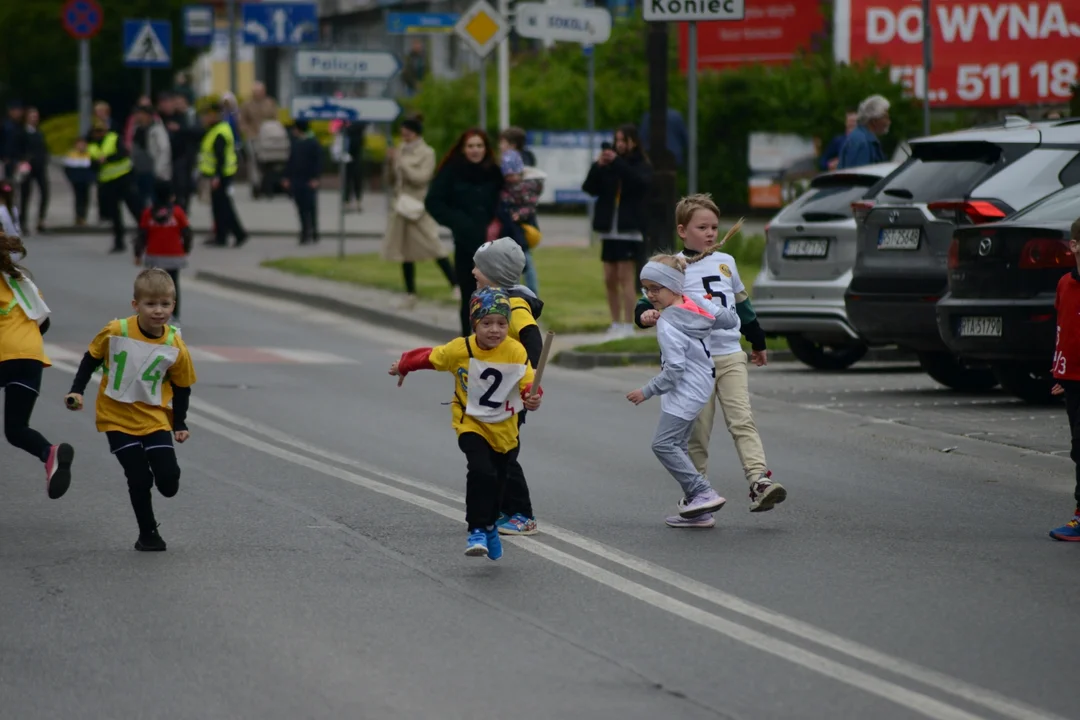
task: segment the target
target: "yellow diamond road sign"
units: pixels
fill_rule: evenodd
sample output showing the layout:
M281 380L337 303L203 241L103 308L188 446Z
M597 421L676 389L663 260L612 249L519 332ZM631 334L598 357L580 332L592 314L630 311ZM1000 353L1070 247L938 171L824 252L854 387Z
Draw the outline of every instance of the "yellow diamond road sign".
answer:
M460 18L455 28L455 32L481 57L487 56L495 46L505 38L509 32L510 28L508 21L503 17L485 0L478 0Z

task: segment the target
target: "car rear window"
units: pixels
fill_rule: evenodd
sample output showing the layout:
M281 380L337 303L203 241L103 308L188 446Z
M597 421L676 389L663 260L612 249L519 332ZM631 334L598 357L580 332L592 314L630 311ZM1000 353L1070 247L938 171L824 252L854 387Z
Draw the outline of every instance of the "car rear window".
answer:
M1063 223L1070 224L1080 217L1080 185L1073 185L1051 195L1021 211L1014 216L1015 219L1036 223Z
M878 202L910 202L923 203L937 200L966 197L989 173L1002 159L1002 149L992 143L981 143L920 144L913 146L913 156L899 169L875 189L875 197Z
M781 222L796 222L800 220L812 222L820 222L843 219L852 217L851 203L863 197L869 189L879 178L867 176L841 178L831 181L827 178L822 179L817 186L811 188L781 212L777 219Z

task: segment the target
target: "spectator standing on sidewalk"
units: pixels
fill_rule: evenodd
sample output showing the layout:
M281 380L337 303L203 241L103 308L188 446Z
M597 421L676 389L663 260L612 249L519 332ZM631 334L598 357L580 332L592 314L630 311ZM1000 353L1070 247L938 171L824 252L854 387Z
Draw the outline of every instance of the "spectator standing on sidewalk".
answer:
M235 236L237 248L247 242L248 236L240 222L233 201L233 183L238 167L238 160L235 139L231 126L222 116L223 105L216 101L208 104L202 119L206 131L201 142L199 160L199 172L203 179L211 185L211 203L215 235L204 244L225 247L230 233Z
M39 194L37 232L47 232L46 220L49 202L49 154L46 139L40 130L40 114L36 107L28 107L25 114L25 123L21 137L21 146L18 152L19 162L29 164L29 172L22 181L20 187L20 214L26 227L23 232L28 234L29 222L29 207L34 184L37 186Z
M856 126L848 135L840 151L837 169L844 169L865 166L885 161L885 155L878 138L888 133L891 123L889 115L890 103L886 98L880 95L872 95L861 102L858 108Z
M4 179L14 183L15 169L19 161L18 154L19 150L22 146L22 136L24 132L24 109L21 101L13 101L8 104L8 117L0 128L0 161L3 165L4 173Z
M300 245L318 242L318 190L322 173L322 148L314 133L310 132L308 120L296 120L292 128L293 140L282 183L292 196L298 211L300 222Z
M439 234L439 226L425 208L424 201L435 172L436 162L435 150L423 140L421 119L411 117L402 123L400 148L388 148L388 157L392 164L392 176L394 180L394 199L389 212L382 253L387 262L401 262L407 295L405 308L414 307L417 301L416 263L434 259L453 290L457 290L457 278Z
M87 141L83 138L79 138L65 157L63 162L65 174L72 187L74 198L74 213L76 226L84 226L87 222L91 187L94 181L94 175L91 158L88 148Z
M848 137L857 125L858 113L856 109L850 109L846 112L845 119L845 133L839 134L832 139L821 156L820 161L820 169L823 171L832 171L837 169L840 159L840 152Z
M157 117L153 105L145 104L137 107L135 114L135 129L132 145L132 154L138 191L143 209L154 204L156 181L170 183L172 179L172 155L169 134L161 119Z
M195 133L198 128L193 128L186 114L179 111L179 98L171 93L163 93L159 99L158 113L168 133L171 157L172 173L171 181L176 204L187 212L192 191L192 179L196 142Z
M99 125L107 131L114 130L114 125L111 113L111 107L107 102L101 101L94 102L93 111L94 117L92 121L92 125ZM103 224L111 221L105 197L99 185L97 192L98 216L98 222ZM92 138L88 138L88 142L92 145Z
M467 337L473 333L469 315L469 299L477 286L472 271L474 266L473 257L477 249L485 242L499 236L489 237L490 228L498 229L496 218L503 184L503 176L496 162L487 134L478 127L464 132L443 159L429 188L425 201L425 207L437 223L450 229L454 240L455 252L454 266L460 291L460 318L462 334Z
M1080 218L1071 225L1069 247L1078 265L1060 278L1056 291L1055 306L1057 322L1056 346L1053 360L1052 373L1056 381L1051 394L1065 396L1067 416L1070 427L1071 443L1070 456L1075 466L1075 478L1074 497L1076 507L1073 517L1064 525L1050 531L1049 536L1057 541L1080 542Z
M343 190L343 202L357 212L362 210L364 170L363 160L367 123L358 121L349 121L340 130L347 142L348 151L345 172L345 186ZM355 198L355 204L351 203Z
M123 212L123 206L127 206L137 223L141 215L141 208L132 184L132 161L126 149L121 145L119 135L114 131L108 129L96 120L91 132L89 150L94 165L98 173L97 179L99 196L104 204L106 215L112 221L114 242L111 253L124 252L126 248Z

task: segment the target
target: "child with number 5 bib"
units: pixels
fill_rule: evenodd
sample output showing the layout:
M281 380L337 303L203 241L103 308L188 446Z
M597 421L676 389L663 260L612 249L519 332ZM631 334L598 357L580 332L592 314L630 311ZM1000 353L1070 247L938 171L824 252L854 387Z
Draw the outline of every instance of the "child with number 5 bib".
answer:
M435 348L421 348L405 353L390 367L390 374L399 377L399 386L410 371L429 369L450 372L454 377L454 397L451 403L453 426L458 436L458 443L467 460L466 493L466 518L469 534L465 555L496 560L502 556L502 545L496 525L500 502L511 463L515 462L519 451L517 414L524 408L535 412L541 404L541 392L531 395L534 372L523 344L507 336L512 306L505 291L487 286L472 293L469 308L474 334Z
M690 457L688 445L695 420L711 398L715 373L708 340L713 330L736 327L739 321L734 308L716 306L701 297L684 290L687 261L683 258L671 255L656 255L641 270L640 278L648 298L660 315L656 322L658 343L662 354L662 372L643 387L628 394L626 398L637 406L655 395L661 395L661 417L651 446L657 459L680 484L684 495L678 504L678 515L666 518L667 525L677 528L709 528L716 524L711 514L727 502L715 491L701 472L696 469Z
M140 529L135 549L141 551L166 551L166 543L160 536L152 505L151 488L155 486L163 497L172 497L178 492L180 472L172 442L184 443L190 435L185 422L195 373L190 355L176 328L167 324L175 304L175 286L166 270L153 268L142 271L135 280L132 305L136 315L110 322L92 341L80 365L66 402L69 409L80 410L83 405L83 394L95 370L104 363L103 375L96 401L96 424L98 431L106 434L111 450L125 471L131 503Z

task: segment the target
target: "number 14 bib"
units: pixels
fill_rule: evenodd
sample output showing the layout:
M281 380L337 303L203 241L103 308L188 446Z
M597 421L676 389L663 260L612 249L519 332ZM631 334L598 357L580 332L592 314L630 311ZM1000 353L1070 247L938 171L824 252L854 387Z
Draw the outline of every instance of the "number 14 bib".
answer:
M469 363L466 414L482 422L490 424L501 422L515 415L523 409L523 404L518 387L521 379L525 376L526 366L522 364L490 363L472 357Z
M165 344L152 344L127 337L127 319L122 319L121 323L121 336L111 336L109 342L109 362L107 368L105 395L121 403L142 403L153 406L162 406L162 383L168 370L178 359L179 349L175 344L176 329L171 326L167 328L168 336Z

